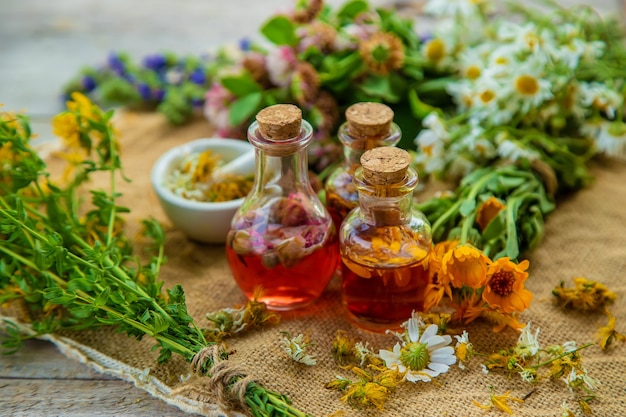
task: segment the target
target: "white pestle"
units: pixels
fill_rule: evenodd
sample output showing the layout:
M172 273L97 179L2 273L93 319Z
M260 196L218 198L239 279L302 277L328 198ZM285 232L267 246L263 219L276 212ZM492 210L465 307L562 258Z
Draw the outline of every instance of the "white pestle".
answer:
M211 182L219 182L227 175L248 175L254 173L255 161L255 150L251 150L233 159L227 163L215 169L211 175Z

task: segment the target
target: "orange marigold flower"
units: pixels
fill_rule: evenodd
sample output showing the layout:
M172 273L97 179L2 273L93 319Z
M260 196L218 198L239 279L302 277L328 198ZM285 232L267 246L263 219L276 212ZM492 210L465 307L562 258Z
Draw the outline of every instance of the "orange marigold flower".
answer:
M368 40L362 42L360 47L359 52L365 63L370 70L375 73L385 75L392 71L403 67L405 57L404 50L404 46L399 38L392 33L378 32L371 36Z
M511 313L515 311L523 311L529 306L533 296L532 293L524 288L524 283L528 276L527 270L529 266L529 262L525 260L518 264L511 261L508 257L504 257L497 260L490 265L487 274L487 284L483 293L483 300L488 303L490 307L497 309L505 313Z
M491 221L497 216L499 212L506 208L506 205L501 202L498 198L492 196L487 200L480 205L477 211L476 222L483 231Z
M465 285L475 289L483 287L487 280L487 272L490 259L482 252L474 247L467 245L461 245L445 253L442 259L442 265L439 279L443 282L450 282L454 287L459 288Z
M462 295L459 301L453 305L455 310L452 316L453 320L466 323L466 324L471 322L482 315L486 308L479 295L473 292L463 296Z
M427 270L429 278L429 283L425 289L424 306L424 311L428 311L433 307L439 305L445 292L451 299L452 296L449 279L441 280L442 276L440 273L442 265L442 259L445 253L457 245L459 241L445 241L437 243L422 262L423 267Z

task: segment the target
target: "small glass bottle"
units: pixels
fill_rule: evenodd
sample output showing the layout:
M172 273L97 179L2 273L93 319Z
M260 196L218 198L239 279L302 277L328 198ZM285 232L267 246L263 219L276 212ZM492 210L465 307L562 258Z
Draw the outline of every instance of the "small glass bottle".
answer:
M365 152L361 158L362 167L358 168L353 176L359 199L359 206L346 217L339 231L342 281L342 300L350 319L358 326L368 330L380 332L396 328L410 317L413 310L422 311L428 275L422 264L432 246L431 227L424 214L411 205L413 192L418 183L417 172L409 166L410 156L405 150L393 147L379 147Z
M227 259L235 280L246 296L265 302L270 309L289 310L310 304L320 296L333 276L338 260L338 243L337 232L328 212L311 186L308 175L307 147L313 139L313 130L310 124L302 118L302 111L294 105L279 104L262 109L248 129L248 139L255 147L255 177L253 187L234 216L227 238L226 249Z
M386 146L395 146L401 138L401 129L393 121L394 113L389 107L381 103L369 102L355 103L346 109L345 115L347 121L341 125L338 131L338 137L343 144L344 154L344 162L332 172L325 183L326 197L326 205L337 228L350 211L358 206L358 195L353 182L354 171L360 166L360 158L364 152L375 147Z

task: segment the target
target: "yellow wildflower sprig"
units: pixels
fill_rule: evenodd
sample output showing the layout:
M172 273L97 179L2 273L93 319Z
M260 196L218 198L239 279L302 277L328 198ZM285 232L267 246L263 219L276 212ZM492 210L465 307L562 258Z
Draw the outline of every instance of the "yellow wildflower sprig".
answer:
M473 404L480 408L488 410L495 408L499 410L503 411L511 415L514 413L508 403L510 401L521 403L525 401L520 398L513 397L510 395L510 391L506 391L504 394L500 395L495 394L493 386L490 387L492 392L488 403L484 405L474 400L473 399Z
M600 385L599 381L589 375L582 362L580 351L594 345L590 343L578 347L576 343L571 341L560 345L551 345L544 349L540 345L538 340L539 329L531 333L529 324L523 330L515 346L488 355L486 362L483 366L484 372L501 369L510 374L518 374L525 381L531 383L537 383L543 380L560 380L564 382L572 394L583 391L584 396L579 396L577 400L583 410L590 409L588 402L595 398L594 390Z
M356 408L363 408L373 405L379 410L383 410L383 405L388 399L394 388L403 381L404 375L396 370L371 366L370 367L375 373L367 371L354 365L351 369L353 373L359 377L358 381L354 381L338 376L334 380L326 384L326 389L336 390L344 393L341 400Z
M604 284L581 277L578 277L573 279L574 283L574 288L566 288L563 281L552 292L555 298L556 304L563 308L572 309L587 312L603 312L607 317L608 321L606 325L599 328L596 334L596 340L602 350L608 349L614 341L622 342L626 341L626 335L622 334L615 330L616 322L615 318L607 307L617 300L617 294L611 290Z
M561 282L552 292L555 298L556 303L561 307L582 311L604 311L607 306L614 303L618 295L610 290L604 284L581 277L578 277L574 279L574 288L569 288L565 287L565 283Z
M614 341L622 342L626 342L626 335L618 332L615 330L616 318L612 315L608 309L604 310L608 318L608 322L607 325L600 327L596 335L596 340L603 351L611 346Z

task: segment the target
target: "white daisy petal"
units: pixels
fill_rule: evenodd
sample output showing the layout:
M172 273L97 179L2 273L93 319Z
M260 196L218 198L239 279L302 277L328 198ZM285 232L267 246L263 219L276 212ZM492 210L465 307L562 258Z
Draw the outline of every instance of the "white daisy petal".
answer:
M419 340L419 326L417 320L416 320L412 318L408 320L408 332L409 338L411 342L418 342Z
M434 336L436 336L438 331L438 326L434 324L430 324L424 331L422 335L420 340L422 343L427 340Z
M431 362L427 367L434 371L437 372L437 375L441 374L439 373L444 373L448 371L449 367L449 366L444 364Z

